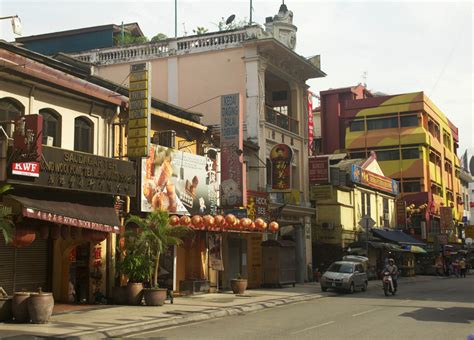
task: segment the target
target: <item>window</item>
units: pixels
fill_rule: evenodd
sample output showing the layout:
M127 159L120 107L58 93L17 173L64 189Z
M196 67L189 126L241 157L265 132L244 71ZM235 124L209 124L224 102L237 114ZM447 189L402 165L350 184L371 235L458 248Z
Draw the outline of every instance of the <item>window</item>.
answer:
M400 119L400 125L401 127L418 126L419 123L418 118L419 117L412 115L414 116L402 116Z
M389 214L389 203L388 199L384 197L383 200L383 224L384 228L388 228L390 227Z
M362 216L368 215L369 216L370 216L371 210L371 198L369 193L363 193L362 191L361 196L361 210Z
M393 128L397 128L398 126L398 121L397 117L393 117L389 118L376 119L368 120L367 123L367 129L369 130L382 129Z
M365 125L363 120L358 120L354 121L351 121L350 124L350 131L364 131L365 129Z
M24 114L24 108L22 104L17 101L11 98L3 98L1 99L0 100L0 121L13 121L17 119L19 117Z
M388 150L384 151L377 151L376 153L378 162L379 161L385 161L394 160L398 160L400 159L399 150Z
M442 188L436 184L432 182L431 184L431 188L432 194L439 195L437 196L442 196Z
M451 150L451 137L449 133L445 130L443 128L443 142L446 147L450 150Z
M403 182L402 185L402 189L404 193L409 192L421 192L421 186L419 181L415 182Z
M418 148L410 148L408 149L402 149L402 159L419 159L420 157L420 153Z
M433 219L431 222L431 233L434 234L439 234L440 232L440 221L437 219Z
M52 137L52 146L61 147L61 117L56 111L49 109L42 109L38 112L43 118L43 130L42 143L46 145L48 141L48 137Z
M351 152L350 154L350 158L353 159L362 159L366 158L366 154L363 150L362 152Z
M454 197L452 192L448 190L446 192L446 196L448 200L452 202L454 201Z
M75 119L75 125L74 146L74 150L79 151L90 153L93 153L93 124L88 118L84 117L79 117Z

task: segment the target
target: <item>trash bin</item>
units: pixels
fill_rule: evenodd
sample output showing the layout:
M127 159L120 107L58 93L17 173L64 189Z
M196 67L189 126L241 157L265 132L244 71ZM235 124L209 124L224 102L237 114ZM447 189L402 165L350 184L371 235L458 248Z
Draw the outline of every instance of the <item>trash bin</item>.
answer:
M281 287L282 285L291 284L294 286L296 282L296 265L295 242L287 240L269 240L262 242L263 281L263 285L268 286L276 286Z

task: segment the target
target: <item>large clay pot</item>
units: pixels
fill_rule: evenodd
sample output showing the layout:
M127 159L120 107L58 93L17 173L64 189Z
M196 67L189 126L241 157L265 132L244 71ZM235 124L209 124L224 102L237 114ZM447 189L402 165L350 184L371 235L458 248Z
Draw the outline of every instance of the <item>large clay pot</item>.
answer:
M28 311L32 322L36 324L41 324L48 323L53 311L54 301L52 293L38 292L40 293L32 293L28 301Z
M29 292L16 292L13 297L12 304L12 314L15 321L15 322L22 323L29 322L30 318L28 310L28 300L30 297L31 293Z
M144 288L143 291L145 302L147 306L162 306L164 303L166 299L167 293L167 289L163 288Z
M0 322L10 321L13 317L12 312L12 297L0 297Z
M119 287L114 287L113 290L113 300L115 304L120 305L124 305L128 304L127 286L121 286Z
M128 304L133 305L140 305L143 297L143 284L141 283L137 283L129 282L127 285L127 298Z
M231 279L231 287L234 294L243 294L245 291L247 287L247 279Z

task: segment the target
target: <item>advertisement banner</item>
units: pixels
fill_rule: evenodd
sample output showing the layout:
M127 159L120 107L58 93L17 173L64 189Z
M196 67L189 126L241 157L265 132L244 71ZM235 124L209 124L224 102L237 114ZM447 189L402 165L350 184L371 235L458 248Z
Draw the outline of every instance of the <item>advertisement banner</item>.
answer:
M271 149L270 154L270 159L272 166L272 189L276 191L291 191L291 183L292 167L291 163L293 158L293 151L289 145L283 144L277 144Z
M42 156L42 135L43 117L38 114L21 116L15 123L15 130L13 136L12 174L18 176L39 177L41 156Z
M313 109L312 101L313 93L310 91L308 91L308 142L309 154L311 157L313 148L314 132Z
M450 207L440 207L440 223L441 231L453 230L453 215L452 208Z
M240 94L236 94L226 95L221 97L221 134L220 138L221 154L221 179L220 202L221 207L225 208L244 207L246 198L244 194L246 190L245 172L243 170L243 117Z
M267 192L247 191L247 213L249 218L253 220L257 218L262 218L266 220L269 218L269 196Z
M310 184L327 184L330 182L329 159L329 157L325 156L321 157L309 157L309 178Z
M397 228L400 229L406 229L407 225L407 219L406 202L403 200L396 200L396 208Z
M224 270L222 255L222 235L215 233L208 233L209 256L210 265L213 270L222 271Z
M175 150L171 148L151 144L150 149L150 157L142 159L141 176L141 212L148 212L158 209L163 209L175 214L189 215L199 214L217 214L217 197L216 193L219 189L217 178L215 170L217 159L210 158L213 153L208 153L208 156L202 156Z
M359 166L352 165L352 169L351 178L354 183L358 183L369 187L388 192L395 195L399 195L399 185L397 181L387 177L379 175L370 171L364 169Z

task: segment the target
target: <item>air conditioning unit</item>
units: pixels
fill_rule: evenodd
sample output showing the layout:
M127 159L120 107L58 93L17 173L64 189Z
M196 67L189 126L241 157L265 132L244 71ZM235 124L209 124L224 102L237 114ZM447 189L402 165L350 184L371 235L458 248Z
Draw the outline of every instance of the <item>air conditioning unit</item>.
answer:
M163 131L155 132L152 138L152 143L167 147L174 148L176 148L176 131L172 130L167 130Z
M50 136L47 136L46 139L46 145L49 146L53 146L54 144L54 137Z

